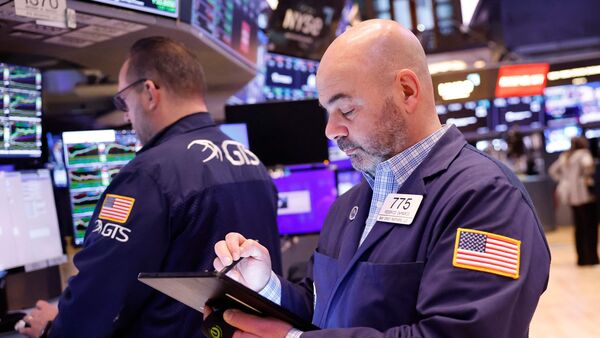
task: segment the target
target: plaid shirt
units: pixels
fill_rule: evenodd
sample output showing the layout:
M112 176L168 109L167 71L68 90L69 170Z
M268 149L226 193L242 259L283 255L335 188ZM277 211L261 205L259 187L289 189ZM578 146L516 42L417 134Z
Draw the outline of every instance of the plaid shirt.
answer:
M426 157L437 142L445 133L448 129L450 125L445 125L434 133L398 154L384 162L379 163L376 168L375 178L365 172L364 177L373 190L373 194L368 216L365 227L358 246L360 246L372 229L376 221L377 216L388 194L397 192L402 185L422 162Z
M446 125L424 139L384 162L377 165L375 178L365 172L364 177L373 190L373 194L368 217L366 223L359 245L360 246L372 229L376 221L376 217L388 194L397 192L402 185L423 161L437 142L445 133L449 129L450 125ZM281 304L281 283L275 274L271 271L271 278L267 284L259 293L263 296L278 304ZM293 328L286 334L286 338L299 338L303 332ZM314 297L314 302L316 305L316 291Z

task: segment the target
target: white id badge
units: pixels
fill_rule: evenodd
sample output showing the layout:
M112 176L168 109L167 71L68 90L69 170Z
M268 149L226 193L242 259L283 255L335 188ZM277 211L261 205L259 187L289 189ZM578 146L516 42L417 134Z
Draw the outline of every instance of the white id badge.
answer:
M400 194L389 194L386 198L381 208L377 217L377 221L399 224L410 225L413 221L421 203L424 195Z

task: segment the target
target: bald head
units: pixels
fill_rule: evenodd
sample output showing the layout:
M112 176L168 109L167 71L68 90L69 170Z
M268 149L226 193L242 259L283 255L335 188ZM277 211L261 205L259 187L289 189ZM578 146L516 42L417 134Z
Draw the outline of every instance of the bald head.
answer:
M326 133L329 138L335 139L342 148L348 148L358 169L365 171L373 170L375 164L400 152L440 128L440 122L435 110L432 81L428 69L425 53L419 41L412 32L404 28L394 21L377 19L363 22L349 29L335 40L327 49L321 61L317 75L317 87L321 104L327 109L330 115Z
M321 61L321 68L327 68L328 64L338 62L342 60L348 60L363 68L367 68L373 73L383 73L399 69L408 68L415 72L422 82L430 82L430 78L425 53L419 41L413 33L394 21L377 19L362 22L349 29L335 40L326 51Z
M389 81L393 81L394 70L409 69L416 74L424 90L431 94L433 100L433 88L425 53L417 37L409 30L394 21L381 19L374 19L362 22L355 26L350 28L333 41L324 54L320 63L319 72L325 73L334 65L346 64L349 68L353 68L358 71L363 71L365 79L372 79L382 87L389 88Z

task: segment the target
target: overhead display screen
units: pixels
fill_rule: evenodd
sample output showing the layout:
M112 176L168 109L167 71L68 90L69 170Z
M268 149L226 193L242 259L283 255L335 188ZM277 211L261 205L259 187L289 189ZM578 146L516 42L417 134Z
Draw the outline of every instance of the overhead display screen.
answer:
M489 100L478 100L461 103L453 103L446 105L438 105L436 108L438 115L442 124L454 124L465 136L476 134L484 134L489 132L491 123L490 118L491 108L491 104Z
M0 158L29 157L41 157L42 135L42 76L40 70L35 68L0 63Z
M544 124L544 98L540 95L535 96L514 97L504 98L496 98L494 101L494 129L499 132L505 131L516 125L523 131L542 128Z
M91 0L91 1L103 3L116 6L164 16L175 18L177 18L179 13L179 0Z
M277 54L267 53L265 56L265 66L266 70L265 79L265 85L263 88L263 94L267 100L297 100L317 98L316 78L316 74L319 63L318 61Z
M228 1L208 0L193 0L192 15L192 24L206 32L211 37L220 44L254 64L257 59L258 33L258 26L257 21L263 1L257 0L232 0Z
M600 123L600 82L594 82L578 85L565 85L545 88L546 105L546 114L549 126L554 126L570 124L578 122L582 124Z

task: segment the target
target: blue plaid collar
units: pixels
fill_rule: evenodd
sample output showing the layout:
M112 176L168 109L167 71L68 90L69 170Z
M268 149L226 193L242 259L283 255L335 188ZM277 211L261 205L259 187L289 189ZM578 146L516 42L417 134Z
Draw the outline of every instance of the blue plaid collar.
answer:
M387 175L391 172L397 184L401 186L412 173L422 162L429 153L433 147L452 125L443 125L441 128L405 150L385 161L378 164L376 170L376 176L374 177L367 173L363 172L364 177L372 189L374 188L376 180L378 176Z

